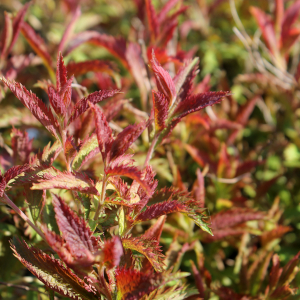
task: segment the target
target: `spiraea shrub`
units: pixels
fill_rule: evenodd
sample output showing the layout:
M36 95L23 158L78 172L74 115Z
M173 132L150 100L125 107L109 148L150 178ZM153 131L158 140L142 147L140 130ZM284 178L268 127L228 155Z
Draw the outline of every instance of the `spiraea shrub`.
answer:
M110 2L101 0L79 1L66 0L54 2L48 1L2 3L0 56L0 266L0 299L81 299L142 300L159 299L250 299L297 299L298 267L300 245L297 238L300 193L297 180L300 157L299 134L299 50L298 46L300 2L279 0L269 4L260 2L238 6L235 1L165 1L143 0Z

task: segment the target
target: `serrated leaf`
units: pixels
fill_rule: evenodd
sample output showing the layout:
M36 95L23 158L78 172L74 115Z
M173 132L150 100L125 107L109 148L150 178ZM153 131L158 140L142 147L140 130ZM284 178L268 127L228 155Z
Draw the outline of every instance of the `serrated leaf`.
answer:
M157 240L151 239L147 239L142 237L138 238L131 237L127 238L122 238L122 243L124 247L125 248L129 249L134 250L144 255L149 261L157 272L162 272L164 269L164 265L163 261L165 256L162 254L162 250L160 248L159 243Z
M115 267L119 265L121 257L123 254L123 248L122 243L119 237L118 236L114 236L109 240L107 240L103 243L100 256L101 256L101 263L103 263L110 269Z
M148 124L145 122L141 122L139 123L134 125L130 125L126 127L123 131L119 133L113 142L111 147L111 151L110 158L113 159L122 155L126 152L131 145L131 144L135 142L136 140L142 133L145 129Z
M78 265L82 267L90 267L94 263L95 259L94 253L98 250L98 242L87 224L83 218L79 218L61 198L57 196L53 195L53 204L56 215L55 217L63 238L66 242L67 248L72 256L72 265Z
M99 195L94 183L87 175L81 173L75 172L61 172L57 170L57 175L53 176L54 175L44 174L43 179L38 180L38 183L33 183L32 190L46 189L65 189L77 191L86 193L90 194Z
M162 67L156 59L154 50L153 49L152 54L151 67L154 73L158 90L168 99L169 106L171 106L174 102L176 98L176 89L173 81L169 73L162 68Z
M106 172L107 176L125 176L130 178L138 182L145 191L146 193L150 193L151 190L149 186L146 181L142 179L143 172L137 169L137 167L125 165L119 165L111 167L111 166L107 168L105 172Z
M72 167L74 170L78 170L81 168L85 161L86 161L90 158L99 153L99 147L98 143L97 136L96 134L92 134L91 136L84 140L78 152L74 158L72 162Z
M2 77L0 79L13 93L32 113L47 129L52 135L58 139L58 132L59 134L58 124L53 115L51 111L46 106L41 99L38 98L35 94L28 90L21 84L14 81L10 81Z
M51 257L40 250L33 247L29 247L26 243L15 239L14 245L12 247L14 254L25 267L49 288L64 296L68 297L75 300L82 300L86 299L93 300L97 300L96 293L93 287L87 284L74 273L60 261Z
M94 104L95 104L108 98L114 96L117 92L118 94L119 90L101 90L91 94L77 102L73 109L72 113L68 121L68 125L69 124L79 117L81 115L90 108L89 103Z
M163 130L166 126L165 122L168 117L169 108L169 104L168 100L164 95L164 94L160 92L156 92L152 91L152 95L154 111L155 129L156 132L159 132Z
M102 111L100 108L92 104L91 103L91 108L93 109L95 117L95 122L96 132L98 143L99 149L102 155L103 161L105 160L108 152L110 151L113 140L112 130L111 129Z
M14 162L16 164L21 164L28 163L29 161L29 156L32 151L32 144L33 140L29 140L28 133L25 131L23 131L13 128L11 134L12 139L11 140Z
M223 97L230 94L229 92L225 92L222 91L218 92L209 92L193 95L185 99L179 103L175 110L173 114L174 117L181 118L191 113L195 112L204 108L208 106L211 106L217 103L220 103Z

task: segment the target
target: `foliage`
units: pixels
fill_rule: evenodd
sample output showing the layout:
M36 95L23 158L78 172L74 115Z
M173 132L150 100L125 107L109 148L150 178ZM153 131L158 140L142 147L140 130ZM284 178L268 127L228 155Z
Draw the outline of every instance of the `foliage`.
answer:
M299 122L299 28L300 1L251 1L210 1L156 0L110 1L96 0L82 1L62 0L55 3L49 0L40 3L4 2L1 7L0 80L0 264L5 270L0 276L0 291L1 299L112 299L252 299L298 299L300 249L298 240L300 187L297 180L300 163Z

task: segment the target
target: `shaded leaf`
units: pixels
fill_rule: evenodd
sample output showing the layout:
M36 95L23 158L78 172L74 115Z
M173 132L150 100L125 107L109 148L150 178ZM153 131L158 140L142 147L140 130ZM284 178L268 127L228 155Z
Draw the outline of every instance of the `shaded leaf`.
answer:
M62 295L77 300L81 300L88 299L92 300L97 299L95 291L93 287L87 284L68 268L64 266L62 262L53 258L39 250L33 247L29 247L26 243L16 240L12 246L15 255L24 266L28 268L30 272L34 275L48 287Z
M164 270L164 263L163 265L164 256L157 240L152 239L148 239L141 237L139 238L135 237L129 237L127 238L122 238L122 243L124 247L124 248L134 250L144 255L150 262L153 266L156 271L161 272Z
M32 189L36 190L43 189L65 189L77 191L91 194L98 195L98 192L95 186L93 181L86 175L82 173L72 172L61 172L57 170L56 174L54 176L50 174L44 174L43 179L39 179L37 183L33 183Z

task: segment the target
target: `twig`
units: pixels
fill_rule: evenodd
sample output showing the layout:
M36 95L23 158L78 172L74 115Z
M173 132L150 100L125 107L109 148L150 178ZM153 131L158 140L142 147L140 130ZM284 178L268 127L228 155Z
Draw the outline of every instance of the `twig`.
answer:
M234 184L238 182L242 179L246 177L248 177L252 175L249 173L245 173L241 175L234 178L229 178L231 179L225 178L221 178L217 177L213 174L207 174L206 176L210 178L214 179L219 182L224 183L230 184Z
M32 223L30 219L18 208L6 194L5 192L3 195L3 197L7 205L11 207L18 215L34 229L42 238L46 241L45 235L43 233L36 225Z
M37 288L33 287L29 287L24 285L17 285L13 284L0 281L0 285L4 285L4 286L16 288L23 289L27 291L28 291L32 290L37 292L41 294L48 295L47 293L41 291Z
M152 141L150 148L148 150L146 158L144 165L144 167L148 165L150 161L152 156L157 142L159 137L159 133L157 136L156 134Z

